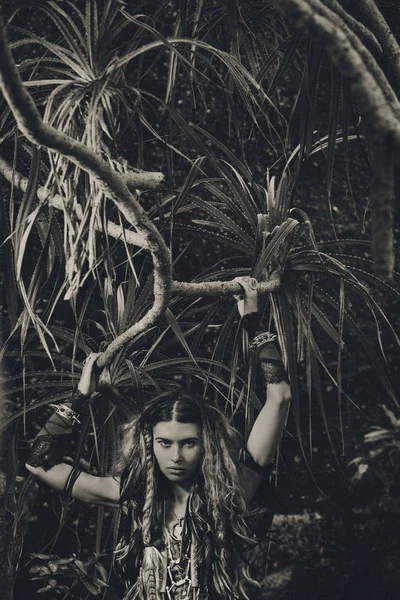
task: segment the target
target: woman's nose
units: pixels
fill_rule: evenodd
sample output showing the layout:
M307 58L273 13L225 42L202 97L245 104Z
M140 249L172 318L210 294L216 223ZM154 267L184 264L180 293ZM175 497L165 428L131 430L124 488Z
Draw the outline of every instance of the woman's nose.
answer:
M171 447L171 458L173 462L180 462L182 459L180 446L178 444Z

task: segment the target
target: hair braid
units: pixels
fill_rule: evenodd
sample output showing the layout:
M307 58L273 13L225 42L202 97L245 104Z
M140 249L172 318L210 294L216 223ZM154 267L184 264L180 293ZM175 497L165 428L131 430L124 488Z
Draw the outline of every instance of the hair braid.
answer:
M154 508L155 488L154 461L154 456L152 447L153 441L152 431L148 428L146 428L143 433L145 448L145 460L146 476L145 495L143 509L142 532L143 543L146 546L150 545L151 541L151 532Z
M160 588L162 579L162 558L158 550L152 544L152 536L155 517L155 483L153 441L152 429L145 427L143 433L145 452L145 464L146 474L145 493L143 509L142 526L142 538L144 547L141 568L139 588L139 597L148 600L161 600Z

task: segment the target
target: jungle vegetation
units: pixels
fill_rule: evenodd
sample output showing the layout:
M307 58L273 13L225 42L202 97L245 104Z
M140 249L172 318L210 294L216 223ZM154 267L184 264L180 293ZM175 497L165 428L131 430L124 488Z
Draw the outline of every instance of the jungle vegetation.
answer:
M400 295L396 267L398 164L400 141L400 14L395 2L367 0L176 0L168 1L70 0L2 3L0 55L1 101L0 123L2 342L2 480L4 504L0 518L4 551L3 581L10 594L19 572L29 568L45 596L67 598L112 594L107 569L112 541L109 511L101 508L85 522L87 511L48 493L40 510L37 485L22 469L30 441L50 411L48 404L67 399L89 351L100 352L101 379L72 447L75 463L99 475L109 473L118 443L120 424L154 393L178 384L212 398L246 433L260 405L260 394L233 296L241 290L233 278L248 274L258 279L264 327L275 330L292 385L293 399L286 437L276 462L276 478L293 453L305 477L326 498L312 464L321 448L340 472L350 428L360 426L358 455L353 454L354 486L374 470L381 483L375 504L393 511L398 492L395 484L398 435L396 374L399 346L397 309ZM362 451L362 414L384 403L390 427L375 422L375 434L366 439L377 451ZM372 384L375 406L363 401ZM38 533L46 517L54 522Z

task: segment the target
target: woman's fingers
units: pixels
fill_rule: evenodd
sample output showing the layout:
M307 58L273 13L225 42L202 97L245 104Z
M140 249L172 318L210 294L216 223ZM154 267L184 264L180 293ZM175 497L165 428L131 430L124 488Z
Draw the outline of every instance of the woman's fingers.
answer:
M237 299L237 304L240 315L243 316L251 312L257 312L258 296L258 283L256 279L252 277L248 276L238 277L234 279L241 287L243 291L243 295L235 296L235 299Z
M84 365L88 363L92 363L96 361L97 359L102 353L98 352L91 352L83 362Z
M256 279L252 277L248 276L245 276L241 277L237 277L233 280L236 281L240 285L245 293L246 294L257 292L258 283Z
M95 364L101 353L95 353L93 352L88 355L83 364L83 367L79 383L78 388L83 394L88 395L92 394L96 388L96 375L95 370L96 368Z
M99 353L91 352L83 362L83 368L82 372L86 372L91 371L95 368L95 364L97 360L102 353Z

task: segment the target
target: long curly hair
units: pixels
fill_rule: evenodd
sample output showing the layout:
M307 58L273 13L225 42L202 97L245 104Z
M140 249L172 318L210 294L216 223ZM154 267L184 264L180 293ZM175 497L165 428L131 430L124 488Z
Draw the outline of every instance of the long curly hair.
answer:
M183 423L193 423L199 425L202 437L203 449L201 464L195 480L189 503L190 530L196 541L196 562L200 567L199 575L200 587L207 596L216 600L230 598L247 598L250 587L259 585L250 575L248 565L240 558L243 548L253 546L254 540L250 538L246 521L246 505L240 489L237 465L239 451L242 446L242 437L220 410L204 401L177 391L163 393L145 404L139 414L124 426L117 468L121 474L121 512L125 511L120 524L116 558L123 561L130 576L125 600L137 598L160 597L158 592L162 575L160 550L163 546L163 525L165 505L170 489L158 466L153 450L153 429L156 424L173 420ZM149 593L149 582L153 584L153 592Z

